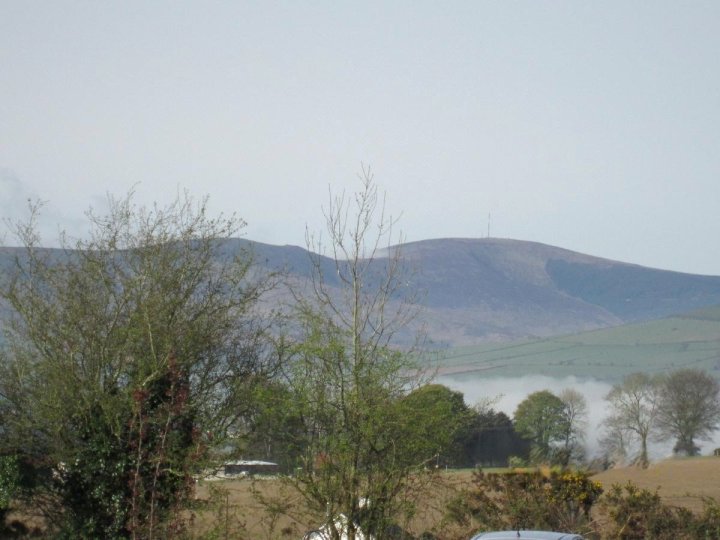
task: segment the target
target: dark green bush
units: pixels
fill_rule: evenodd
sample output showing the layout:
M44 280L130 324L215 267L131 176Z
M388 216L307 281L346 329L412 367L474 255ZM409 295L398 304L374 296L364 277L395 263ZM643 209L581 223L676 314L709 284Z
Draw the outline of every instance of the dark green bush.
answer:
M20 486L20 470L18 460L16 456L8 455L0 456L0 528L3 526L5 517Z

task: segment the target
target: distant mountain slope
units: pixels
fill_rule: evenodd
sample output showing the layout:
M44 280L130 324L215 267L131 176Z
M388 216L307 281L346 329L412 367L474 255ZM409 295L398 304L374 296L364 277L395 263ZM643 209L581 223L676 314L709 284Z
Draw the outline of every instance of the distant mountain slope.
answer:
M418 270L417 285L427 290L426 304L435 340L455 344L467 344L491 340L511 340L531 336L551 336L617 325L627 322L649 320L705 306L720 304L720 277L692 275L652 269L590 256L543 244L505 239L439 239L406 244L403 248L405 255Z
M531 341L482 345L449 349L438 354L432 361L442 375L461 378L466 381L469 377L515 377L529 375L543 375L560 378L570 376L593 378L614 382L633 372L663 373L682 368L699 368L720 377L720 306L662 319Z
M548 261L546 269L559 289L572 296L602 307L625 320L646 320L650 318L662 317L710 304L720 304L720 295L717 277L703 276L656 270L635 266L615 264L607 267L583 263L578 263L555 259Z
M407 243L400 247L411 271L407 277L407 286L423 291L421 320L436 347L446 347L554 336L660 318L673 314L720 304L720 277L692 275L652 269L590 256L543 244L505 239L469 239L449 238ZM252 252L260 271L283 269L292 281L300 284L311 275L311 262L307 250L294 246L275 246L234 238L223 243L220 256L232 256L245 249ZM319 261L327 282L331 285L338 283L333 261L320 256ZM7 271L16 248L0 248L0 272ZM279 291L272 296L272 302L289 302L289 296Z

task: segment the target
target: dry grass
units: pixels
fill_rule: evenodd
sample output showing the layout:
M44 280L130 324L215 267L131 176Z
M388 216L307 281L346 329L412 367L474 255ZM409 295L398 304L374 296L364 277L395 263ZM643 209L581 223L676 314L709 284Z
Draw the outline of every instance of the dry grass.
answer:
M228 490L226 504L229 509L230 522L242 521L246 535L233 538L300 538L303 532L316 526L322 518L305 508L300 498L282 487L282 482L278 480L253 481L246 479L225 481L217 485ZM703 457L688 459L671 459L654 464L645 470L634 467L617 468L597 474L594 478L601 482L606 489L616 483L625 484L629 481L640 487L653 491L657 489L664 502L669 505L686 507L694 511L702 510L702 497L710 497L720 501L720 458ZM408 515L402 525L415 535L425 531L442 530L442 519L446 502L462 489L470 486L472 479L472 470L455 471L451 470L439 473L413 487L407 495L408 501L414 503L415 512ZM219 519L225 519L224 515L206 511L199 514L198 531L205 530ZM275 510L286 510L289 515L279 514L273 517L268 513L267 506L260 503L258 497L264 497L266 501L284 501L286 506L276 505ZM207 497L207 485L200 486L199 494Z
M602 483L607 490L614 483L625 484L629 481L642 488L658 492L666 504L686 507L694 511L699 511L702 507L701 497L710 497L720 501L720 457L701 457L700 458L670 459L653 464L648 469L642 469L635 467L625 467L612 469L598 474L594 478Z
M243 479L200 482L195 497L201 503L194 514L192 531L194 536L199 537L211 536L216 538L251 539L298 538L312 525L318 522L318 517L304 505L299 494L290 489L279 479L263 479L241 478Z
M309 509L297 492L280 479L241 479L207 482L198 485L197 497L203 503L195 514L193 532L199 536L206 535L214 529L223 531L216 538L225 538L225 529L229 531L229 538L267 539L300 538L305 531L318 527L322 522L323 516ZM416 535L437 528L441 523L447 501L461 489L470 485L473 471L463 470L423 475L414 479L402 497L408 511L400 518L400 525Z
M279 479L243 479L201 482L197 490L198 505L193 514L192 534L194 538L250 540L299 539L305 531L316 527L322 520L322 516L308 509L298 494ZM688 459L671 459L654 464L645 470L634 467L617 468L597 474L594 478L600 481L607 490L614 483L624 484L630 481L642 488L658 491L665 503L676 506L683 506L695 511L702 509L702 497L711 497L720 500L720 457L703 457ZM416 478L416 482L405 495L409 508L415 508L404 516L401 523L407 530L417 535L424 531L444 532L442 518L447 501L461 490L470 486L472 481L472 470L451 470Z

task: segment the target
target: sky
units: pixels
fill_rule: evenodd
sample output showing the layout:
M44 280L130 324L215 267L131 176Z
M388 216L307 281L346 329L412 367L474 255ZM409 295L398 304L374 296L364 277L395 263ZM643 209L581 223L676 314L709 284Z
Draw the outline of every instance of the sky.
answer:
M181 191L208 198L211 212L236 213L248 223L243 232L249 240L305 246L305 231L320 232L328 194L357 191L362 166L370 166L406 241L448 237L500 237L536 241L607 258L685 272L720 275L720 2L532 1L295 1L22 1L0 0L0 218L23 219L27 198L47 201L42 224L45 243L50 245L60 229L82 236L86 208L102 209L108 194L121 196L134 189L138 203L167 205Z

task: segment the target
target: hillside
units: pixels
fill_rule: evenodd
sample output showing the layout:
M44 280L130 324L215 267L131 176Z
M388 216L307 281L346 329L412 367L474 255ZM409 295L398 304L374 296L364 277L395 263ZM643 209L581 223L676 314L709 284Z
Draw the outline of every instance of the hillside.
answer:
M419 321L425 328L431 343L436 349L551 337L657 319L690 310L720 304L720 277L694 275L652 269L590 256L543 244L507 239L451 239L412 242L401 246L409 271L406 277L407 286L420 292L422 312ZM311 261L306 249L294 246L275 246L235 238L222 244L221 256L233 256L241 250L250 250L254 255L259 271L283 270L291 281L302 284L311 274ZM319 261L327 282L332 285L337 278L331 259L320 257ZM0 248L0 272L8 270L12 258L18 251L14 248ZM290 296L278 290L271 298L274 303L289 302ZM554 352L556 346L548 342L543 346Z
M401 248L409 269L407 284L422 292L422 322L435 349L493 342L505 342L561 335L655 319L705 306L720 305L720 277L694 275L653 269L590 256L538 243L504 239L429 239L405 244ZM284 268L294 280L304 280L311 270L308 255L304 249L292 246L272 246L254 243L253 248L259 264L274 269ZM330 260L320 257L328 283L334 283L335 273Z
M659 318L704 306L720 304L720 277L699 276L659 270L593 257L542 244L502 239L444 239L412 243L404 246L404 252L420 271L419 285L428 291L425 303L432 311L434 337L450 336L449 343L513 340L520 338L551 336Z
M526 375L568 376L589 377L613 382L632 372L663 372L686 367L703 369L720 376L720 306L657 320L544 339L503 344L493 344L451 349L437 354L433 361L443 375L467 377L470 373L475 375L512 377Z

